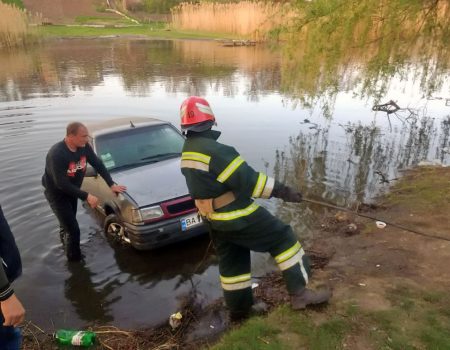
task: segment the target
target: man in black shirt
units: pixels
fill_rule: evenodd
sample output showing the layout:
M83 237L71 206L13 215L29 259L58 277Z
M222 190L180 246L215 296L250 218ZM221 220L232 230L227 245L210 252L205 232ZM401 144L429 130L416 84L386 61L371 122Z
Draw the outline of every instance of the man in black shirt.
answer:
M120 193L126 190L126 186L116 185L102 162L96 155L88 142L89 137L87 128L81 123L75 122L68 124L66 132L66 137L61 141L52 146L47 155L46 159L45 172L42 178L42 183L45 189L45 195L60 224L60 232L62 241L66 248L67 257L69 261L77 261L81 259L80 240L80 231L76 216L78 198L82 200L86 200L90 207L95 208L98 203L98 198L80 189L86 170L86 164L89 163L102 177L114 193Z

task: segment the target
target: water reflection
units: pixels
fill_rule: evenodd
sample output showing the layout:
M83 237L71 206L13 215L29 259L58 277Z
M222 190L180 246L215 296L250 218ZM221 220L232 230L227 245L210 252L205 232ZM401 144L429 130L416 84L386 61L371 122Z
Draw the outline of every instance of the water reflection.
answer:
M113 291L116 286L111 284L100 290L97 289L92 280L93 273L89 269L84 261L79 263L67 263L67 268L70 274L64 283L64 289L66 298L70 300L80 318L85 321L94 322L97 320L104 320L104 322L109 322L114 319L109 308L110 304L114 303L115 300L108 300L108 296Z
M319 127L313 123L308 122L302 124L311 125L305 130L301 130L297 137L289 139L289 155L285 151L277 150L274 168L275 177L304 190L306 194L312 198L323 198L342 205L367 202L373 200L384 189L390 184L391 180L399 176L399 171L417 164L424 159L437 159L439 163L446 164L450 163L450 156L446 149L448 148L450 115L440 121L430 117L418 118L409 123L404 122L397 124L394 130L384 129L374 123L366 125L348 122L347 124L331 123L323 127ZM335 141L343 131L346 139L345 143Z
M122 273L126 274L132 279L143 285L155 286L162 281L176 279L178 285L188 281L190 277L196 274L201 274L212 265L216 265L217 261L210 246L210 242L209 237L205 236L194 239L186 244L178 244L150 252L143 252L137 251L129 247L121 245L114 241L108 240L109 243L114 252L114 259Z
M80 40L73 39L66 45L48 45L27 51L19 50L13 55L0 51L0 101L9 101L30 99L37 95L48 97L68 97L74 89L90 91L96 86L104 84L106 75L118 75L121 79L125 90L136 96L145 96L152 93L152 85L163 81L165 92L183 91L188 94L205 95L211 88L215 89L224 88L224 94L231 97L236 95L239 90L234 88L235 73L242 71L251 78L246 90L249 97L254 100L261 91L276 89L280 79L277 54L263 47L235 48L226 48L214 42L194 41L145 40L106 40L102 39Z

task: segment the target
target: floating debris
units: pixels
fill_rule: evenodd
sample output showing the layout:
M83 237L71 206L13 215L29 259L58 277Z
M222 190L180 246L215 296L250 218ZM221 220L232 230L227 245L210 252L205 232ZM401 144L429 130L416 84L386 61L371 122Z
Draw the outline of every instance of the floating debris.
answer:
M390 100L389 102L382 104L374 105L372 108L373 111L380 111L388 113L386 114L391 114L396 112L401 109L393 100Z
M174 329L175 329L181 325L182 314L179 312L176 313L171 315L170 315L169 319L169 323L173 330Z
M222 44L222 46L228 47L243 46L254 46L256 45L256 41L248 40L221 40Z

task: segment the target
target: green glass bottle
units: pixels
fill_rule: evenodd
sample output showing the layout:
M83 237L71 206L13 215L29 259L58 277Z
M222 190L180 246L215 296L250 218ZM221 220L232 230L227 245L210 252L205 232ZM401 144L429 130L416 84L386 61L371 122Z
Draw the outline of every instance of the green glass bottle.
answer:
M91 346L94 344L96 336L94 332L90 331L78 331L61 329L57 330L54 336L60 344L69 345L82 346L86 347Z

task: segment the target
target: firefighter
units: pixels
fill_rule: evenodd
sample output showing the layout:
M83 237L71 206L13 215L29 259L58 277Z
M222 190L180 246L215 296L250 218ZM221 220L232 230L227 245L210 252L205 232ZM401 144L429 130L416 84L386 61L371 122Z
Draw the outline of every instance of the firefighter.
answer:
M303 309L308 305L327 302L331 296L331 292L327 290L314 291L305 287L311 275L309 260L293 232L291 227L272 215L264 208L254 202L253 198L264 198L277 197L289 202L301 202L303 196L298 192L261 172L257 172L250 167L234 148L217 142L220 132L211 129L215 122L215 118L208 102L202 98L193 96L186 99L181 106L181 127L186 136L181 159L181 170L186 179L189 191L199 211L209 224L212 240L215 246L219 260L220 279L226 303L230 312L231 319L240 319L248 316L252 310L253 298L251 287L251 272L250 251L269 252L275 260L281 270L290 297L291 307L295 310Z

